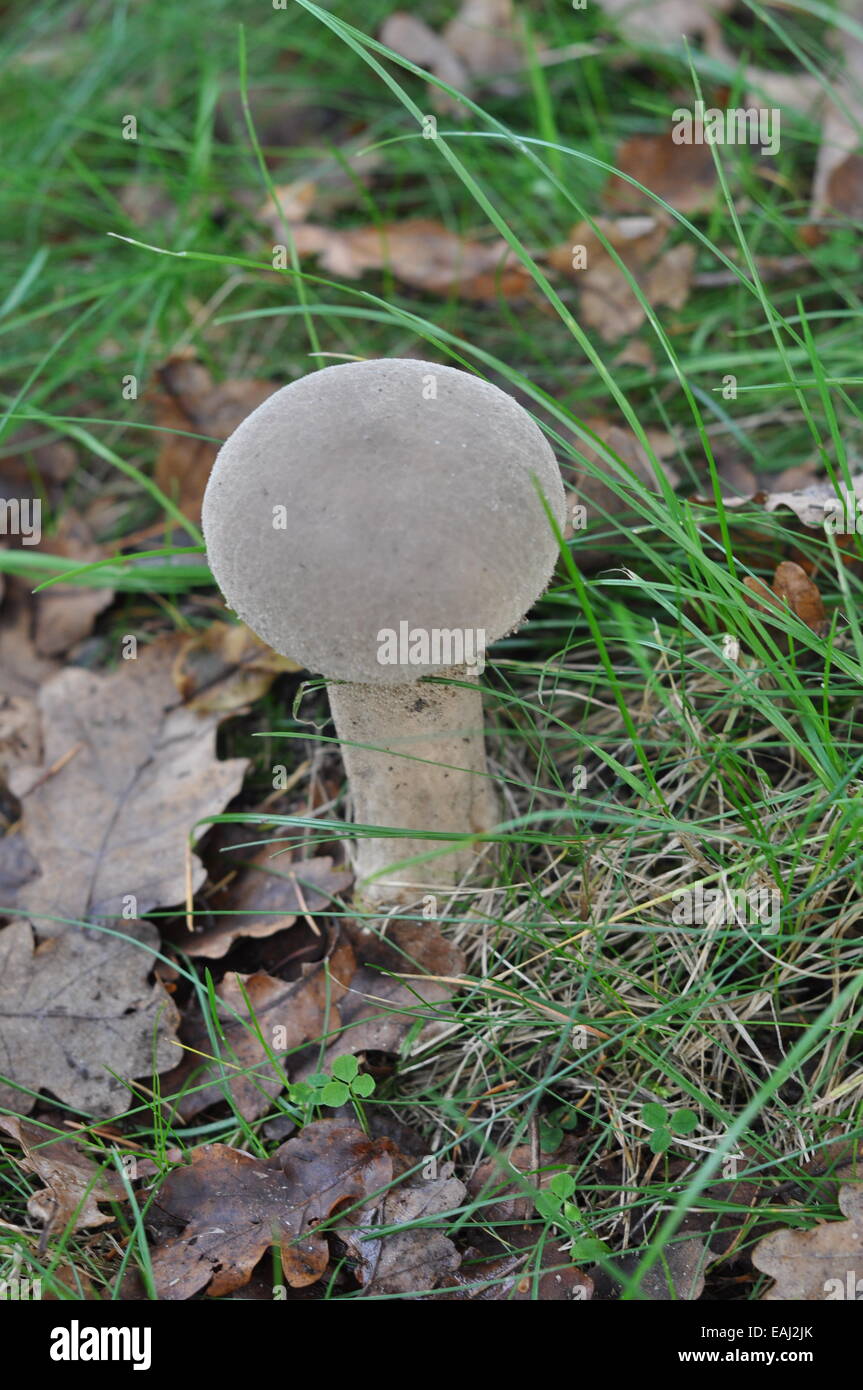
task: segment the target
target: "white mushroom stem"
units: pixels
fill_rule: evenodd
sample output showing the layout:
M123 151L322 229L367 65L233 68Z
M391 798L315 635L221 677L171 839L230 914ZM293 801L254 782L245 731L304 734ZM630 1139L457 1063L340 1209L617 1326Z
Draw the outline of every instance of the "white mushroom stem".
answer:
M472 684L457 686L418 681L400 685L333 683L327 689L352 796L354 821L358 824L419 831L441 831L466 834L487 833L496 822L496 800L487 769L483 729L482 700L478 686L464 671L448 670L439 674ZM477 850L469 845L418 864L387 873L395 863L443 846L445 842L415 837L357 837L355 860L360 895L368 904L411 902L426 893L444 891L472 868ZM363 880L382 871L382 876L364 885Z

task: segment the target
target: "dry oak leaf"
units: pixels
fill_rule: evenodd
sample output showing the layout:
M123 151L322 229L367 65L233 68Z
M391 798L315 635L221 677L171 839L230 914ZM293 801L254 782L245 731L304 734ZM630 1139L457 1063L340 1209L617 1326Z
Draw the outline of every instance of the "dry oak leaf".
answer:
M21 697L34 697L42 683L58 670L58 661L39 654L35 641L35 629L37 613L36 600L21 581L7 579L0 612L0 694Z
M185 431L177 434L165 433L156 463L155 480L159 488L179 505L184 515L199 521L203 494L220 442L225 440L250 413L277 389L273 382L250 380L231 380L216 384L206 368L191 356L178 354L167 361L156 371L160 389L155 400L155 421L161 429ZM194 434L209 436L216 442L189 437Z
M314 1228L342 1207L362 1202L392 1182L396 1150L389 1140L369 1140L357 1127L341 1121L331 1120L308 1124L299 1136L284 1143L269 1160L261 1160L219 1143L193 1150L191 1163L167 1175L154 1202L160 1213L183 1225L181 1234L152 1251L153 1274L160 1299L184 1300L205 1289L212 1296L224 1295L248 1283L256 1263L272 1245L278 1247L287 1284L296 1289L316 1282L326 1269L330 1255L326 1238Z
M32 1194L27 1203L28 1212L52 1231L75 1230L97 1227L113 1220L113 1216L100 1210L99 1203L125 1201L128 1197L123 1181L105 1156L99 1164L83 1150L80 1144L43 1126L23 1121L16 1116L0 1116L0 1128L18 1142L25 1153L20 1165L24 1171L35 1173L45 1183L45 1187Z
M273 1098L283 1089L286 1079L284 1067L272 1064L270 1053L282 1058L340 1026L338 1005L354 972L356 961L350 945L335 928L331 933L325 959L303 965L300 977L289 982L260 971L248 976L229 971L215 991L224 1006L220 1014L223 1037L221 1053L226 1062L205 1062L193 1052L181 1068L182 1078L190 1081L190 1088L180 1099L176 1110L185 1121L207 1107L225 1100L226 1082L239 1113L247 1120L257 1119L269 1109ZM210 1033L200 1017L196 1017L189 1028L188 1044L199 1053L213 1054ZM162 1081L165 1092L175 1089L178 1080L169 1076Z
M393 921L382 939L361 926L347 927L360 966L349 981L349 989L338 1005L343 1029L325 1054L324 1067L328 1070L337 1056L372 1051L399 1054L407 1037L422 1022L423 1028L413 1040L414 1049L427 1042L436 1031L442 1031L451 1022L444 1006L458 988L451 983L464 970L464 955L430 923L416 924ZM310 1063L295 1079L319 1068Z
M507 299L523 297L531 287L531 278L503 239L483 243L450 231L442 223L429 219L414 219L378 227L330 228L310 223L298 225L294 230L296 248L299 255L318 255L322 268L336 277L357 278L369 270L388 269L396 279L419 290L444 295L457 292L469 299L488 300L501 296Z
M36 608L35 641L37 651L43 656L60 657L92 632L96 617L110 605L114 597L113 589L58 583L35 596ZM84 564L103 559L103 548L95 543L87 522L75 512L67 511L62 518L57 532L44 540L40 548L41 553L52 554Z
M622 174L627 175L680 212L690 215L707 210L713 205L717 189L716 173L711 146L707 144L675 144L671 132L661 134L633 136L618 146L614 167ZM638 212L657 207L653 199L625 179L614 176L603 191L603 205L616 212Z
M274 856L271 847L265 846L230 883L209 899L209 910L218 915L214 925L192 934L187 932L172 939L189 956L216 959L224 957L238 937L267 937L292 926L300 913L315 913L329 905L335 895L345 892L354 879L347 869L334 867L332 857L322 855L307 861L292 862L285 856Z
M190 708L200 713L228 714L249 706L264 695L279 675L296 672L302 669L297 663L275 652L242 623L212 622L206 629L185 639L176 656L172 675L178 692Z
M600 238L600 232L613 248L654 307L681 308L688 298L695 261L695 246L684 243L662 252L668 229L668 222L650 215L615 218L595 218L596 228L584 221L573 227L566 246L552 248L546 257L551 265L573 277L580 290L580 317L587 326L597 328L605 341L615 341L635 331L645 319L645 310L623 271L613 259Z
M774 1232L761 1240L751 1253L755 1267L776 1281L764 1296L765 1301L805 1300L812 1301L849 1299L858 1301L863 1294L863 1184L843 1186L839 1194L839 1205L846 1221L824 1222L806 1231L785 1229Z
M35 946L30 923L18 920L0 930L0 1105L21 1112L32 1110L36 1091L47 1090L73 1109L106 1116L129 1107L129 1087L123 1082L166 1070L177 1059L172 1039L178 1018L175 1007L160 985L147 983L159 937L154 928L143 922L123 922L124 937L93 930L75 929Z
M460 1255L450 1238L428 1223L430 1219L451 1213L461 1205L466 1193L465 1185L453 1176L425 1180L416 1177L386 1193L381 1203L355 1220L350 1218L338 1228L338 1234L348 1248L355 1262L353 1274L368 1292L395 1295L430 1291L454 1274L460 1264ZM377 1227L403 1227L383 1235L377 1234Z
M179 638L161 639L107 676L69 667L45 684L39 694L44 746L42 767L16 768L11 779L12 790L23 800L26 843L43 868L41 877L21 890L20 910L39 920L40 935L54 935L67 930L62 919L89 920L96 915L120 918L131 907L136 916L184 900L189 872L194 890L204 881L205 871L195 856L187 866L187 837L197 821L220 810L239 791L248 760L215 758L216 715L201 715L179 703L171 675Z

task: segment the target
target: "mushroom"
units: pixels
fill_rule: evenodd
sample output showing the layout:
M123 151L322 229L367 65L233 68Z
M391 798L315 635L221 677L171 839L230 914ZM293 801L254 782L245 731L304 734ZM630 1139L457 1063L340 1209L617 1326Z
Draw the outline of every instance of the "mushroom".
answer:
M476 862L474 845L462 843L396 874L392 865L446 847L447 841L423 838L422 831L477 836L490 831L499 818L485 754L479 681L486 645L515 630L551 578L558 547L543 501L562 526L566 503L558 466L550 446L527 412L502 390L467 372L414 359L381 359L331 366L294 381L271 396L240 424L216 456L202 507L208 562L230 607L272 647L325 677L358 826L396 828L416 835L357 838L354 862L364 899L370 905L402 903L455 883ZM454 683L427 682L430 674Z

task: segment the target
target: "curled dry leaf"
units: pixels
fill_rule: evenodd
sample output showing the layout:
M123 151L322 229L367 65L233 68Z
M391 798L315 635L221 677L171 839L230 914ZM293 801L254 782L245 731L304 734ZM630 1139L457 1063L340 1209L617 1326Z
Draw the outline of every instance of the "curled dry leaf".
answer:
M442 295L457 293L468 299L522 298L531 287L531 278L503 239L483 243L457 234L432 219L414 219L378 227L330 228L310 223L295 227L294 239L299 255L318 255L322 269L339 278L357 278L367 271L388 269L396 279L419 290Z
M25 1113L33 1107L36 1091L46 1090L74 1109L107 1116L129 1106L129 1087L123 1082L168 1069L177 1059L171 1040L177 1021L176 1009L160 985L147 983L159 937L154 928L142 922L123 922L124 937L93 930L72 929L35 947L32 929L27 921L16 921L0 930L0 1105Z
M40 1125L23 1121L16 1116L0 1116L0 1127L20 1145L25 1153L21 1165L24 1170L37 1175L46 1185L30 1197L27 1206L29 1213L54 1233L70 1227L74 1230L96 1227L111 1221L113 1216L100 1210L100 1203L126 1201L127 1193L120 1175L110 1166L106 1168L106 1157L99 1164L76 1142Z
M277 676L302 669L298 664L275 652L242 623L213 622L201 632L184 639L176 654L172 674L178 693L190 709L203 714L233 713L253 703L266 693Z
M324 1064L328 1069L338 1056L369 1051L399 1054L406 1037L420 1022L423 1026L413 1043L416 1048L448 1024L445 1004L456 988L449 981L458 976L464 967L463 955L430 923L417 924L392 922L384 939L359 926L347 927L360 967L349 981L349 989L339 1006L342 1030L325 1054ZM297 1077L318 1068L310 1064Z
M326 855L293 864L286 856L274 856L272 848L266 845L233 880L211 898L208 905L212 912L229 914L218 917L214 925L192 934L185 931L174 936L174 943L191 956L221 959L239 937L267 937L292 926L300 913L315 913L328 906L336 895L346 892L352 881L352 874L346 869L334 867L332 858Z
M787 607L818 636L824 636L829 626L823 602L817 585L797 563L783 560L776 568L771 590L763 581L751 576L745 576L743 583L753 596L752 604L761 612L769 615L770 611Z
M155 1200L160 1213L183 1227L179 1235L152 1251L153 1274L160 1299L186 1299L205 1289L212 1296L224 1295L248 1283L256 1263L272 1245L279 1248L286 1282L295 1289L314 1283L324 1274L330 1257L326 1237L315 1229L341 1207L363 1202L392 1183L396 1150L389 1140L370 1140L353 1125L333 1120L307 1125L300 1135L284 1143L269 1160L261 1160L218 1143L193 1150L191 1163L168 1174Z
M206 876L196 857L188 870L187 838L197 820L219 811L240 789L247 760L218 761L215 756L216 715L201 715L179 703L171 675L179 639L163 638L107 676L69 667L43 685L39 695L44 747L43 762L39 767L20 767L12 774L12 788L23 801L26 844L42 866L42 877L22 889L22 910L38 920L42 936L66 931L65 921L109 917L142 916L156 907L180 903L185 897L188 871L195 889Z
M182 1080L189 1085L175 1108L184 1121L190 1119L206 1107L224 1100L229 1089L238 1112L250 1121L267 1112L274 1097L284 1088L292 1052L339 1027L338 1002L344 995L355 968L354 952L336 927L329 932L327 952L322 960L303 965L300 977L289 982L260 971L246 976L228 972L215 992L224 1006L220 1013L223 1040L221 1046L222 1061L205 1062L199 1054L212 1055L211 1034L200 1016L186 1026L186 1042L193 1050L178 1070L164 1079L164 1092L174 1091ZM270 1059L274 1054L280 1060L275 1065Z
M863 1247L863 1183L844 1186L839 1192L839 1206L846 1220L837 1222L824 1222L806 1231L783 1229L764 1237L755 1248L752 1255L754 1266L776 1282L764 1295L765 1301L803 1300L808 1301L859 1299L863 1293L863 1277L861 1273L861 1251Z

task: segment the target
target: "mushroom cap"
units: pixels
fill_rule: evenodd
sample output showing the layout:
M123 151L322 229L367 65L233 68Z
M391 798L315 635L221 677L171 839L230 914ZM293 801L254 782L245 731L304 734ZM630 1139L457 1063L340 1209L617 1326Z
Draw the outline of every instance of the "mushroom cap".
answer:
M515 628L549 581L559 549L536 486L562 526L565 512L564 490L555 456L537 425L515 400L493 385L463 371L414 359L380 359L327 367L281 388L250 414L223 445L214 463L203 502L203 526L210 566L230 607L273 648L325 676L361 683L403 683L461 662L446 634L463 633L465 642L489 644ZM411 655L403 641L395 664L382 657L382 633L429 635L427 644L414 643ZM445 634L435 649L434 632Z

